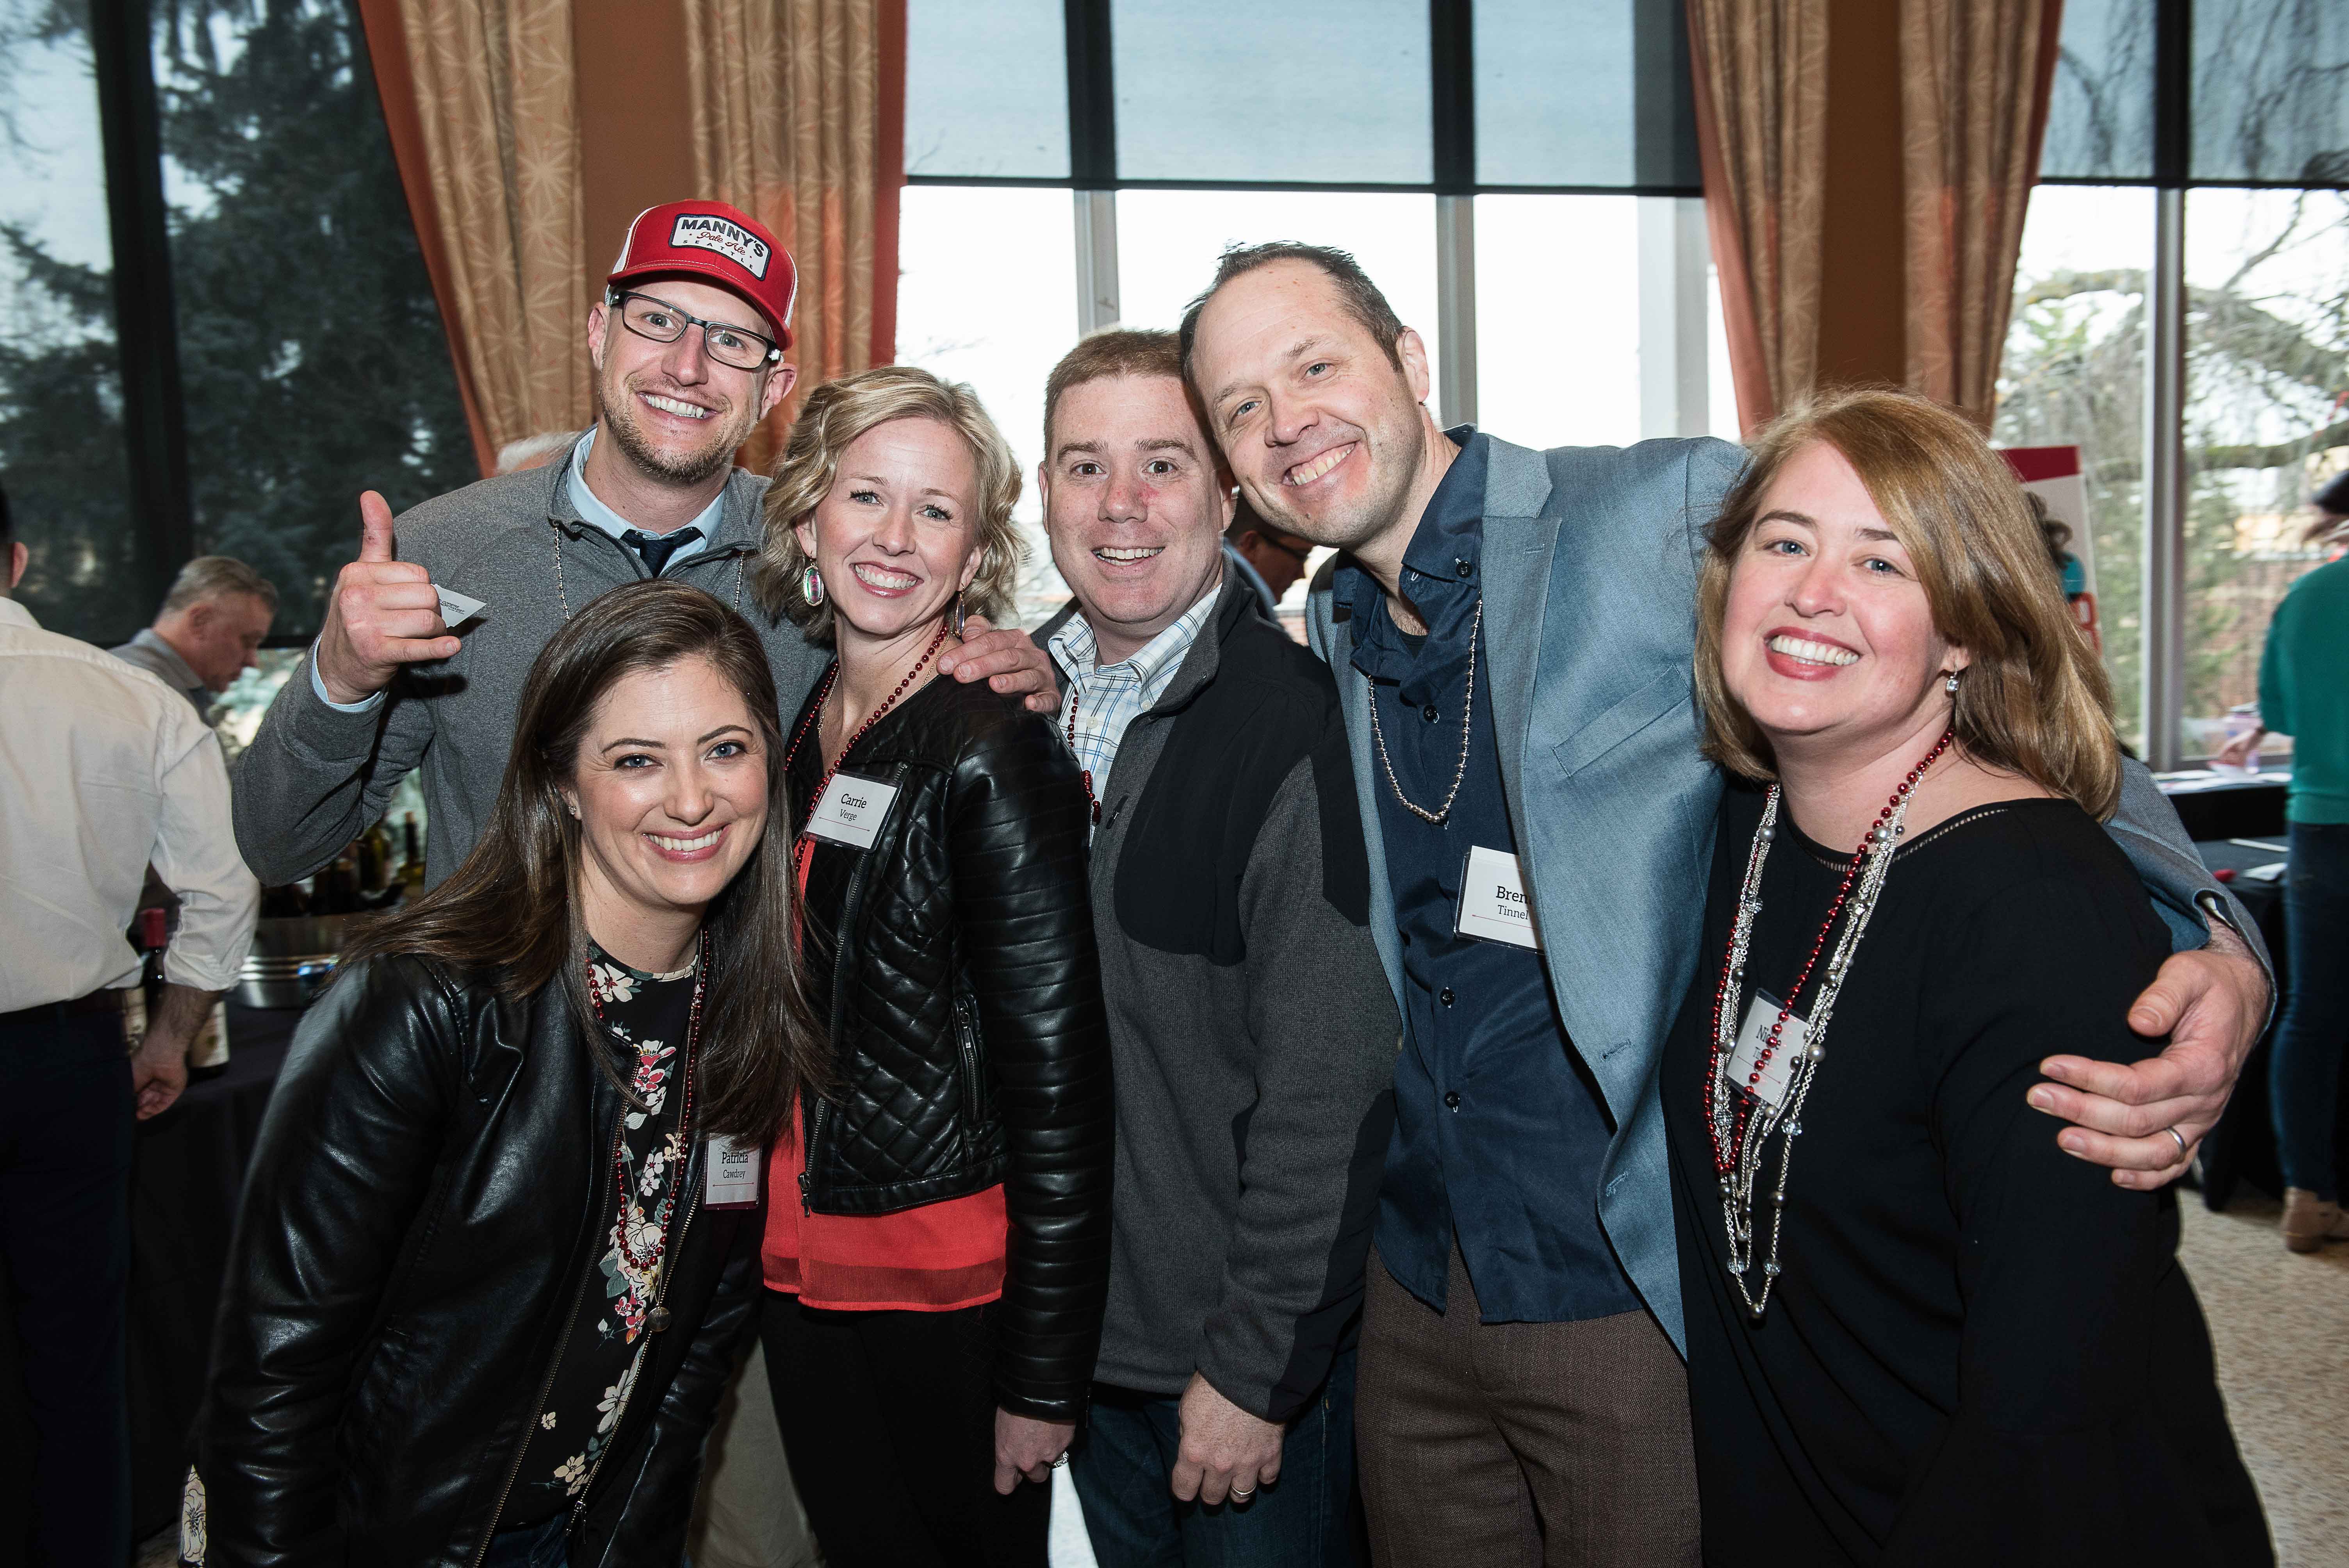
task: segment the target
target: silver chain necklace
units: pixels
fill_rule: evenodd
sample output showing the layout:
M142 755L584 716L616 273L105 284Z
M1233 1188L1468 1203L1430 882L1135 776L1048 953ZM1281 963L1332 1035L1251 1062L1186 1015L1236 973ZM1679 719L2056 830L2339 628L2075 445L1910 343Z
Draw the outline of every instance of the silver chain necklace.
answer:
M1727 1268L1752 1315L1760 1319L1782 1267L1778 1260L1794 1138L1801 1134L1800 1110L1825 1059L1824 1037L1847 973L1889 870L1909 801L1906 790L1870 830L1873 847L1853 892L1847 921L1829 956L1826 976L1815 996L1805 1034L1806 1048L1795 1054L1786 1091L1775 1107L1756 1097L1742 1141L1735 1139L1736 1109L1741 1091L1729 1074L1743 1018L1738 1006L1754 922L1759 913L1762 872L1775 834L1782 789L1774 783L1750 851L1727 955L1726 1005L1718 1010L1711 1067L1711 1114L1715 1145L1736 1144L1735 1171L1720 1176L1729 1254ZM1754 1257L1754 1191L1769 1138L1782 1130L1768 1244L1758 1295L1747 1283Z
M1449 817L1464 781L1473 733L1473 706L1475 675L1475 664L1481 624L1482 603L1480 594L1473 617L1468 650L1468 665L1463 708L1463 730L1460 753L1454 778L1441 807L1432 811L1411 800L1402 791L1390 759L1377 712L1378 701L1376 689L1370 691L1369 710L1380 761L1395 799L1407 810L1431 825L1442 825Z
M563 524L550 517L549 521L553 541L554 564L563 620L566 623L571 616L564 583L561 549L564 532ZM745 552L738 552L735 556L737 562L737 573L733 596L733 606L739 614L741 608Z

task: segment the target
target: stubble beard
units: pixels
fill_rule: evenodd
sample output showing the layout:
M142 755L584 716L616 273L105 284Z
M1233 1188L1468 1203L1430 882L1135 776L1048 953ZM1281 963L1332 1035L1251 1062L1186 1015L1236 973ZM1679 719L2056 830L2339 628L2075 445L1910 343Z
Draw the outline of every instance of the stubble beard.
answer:
M616 397L608 392L602 377L594 382L600 421L609 429L622 454L637 469L666 482L687 488L701 484L725 469L749 432L750 423L737 411L714 417L709 444L678 457L662 451L653 444L636 420L630 391L623 385Z
M1380 441L1367 429L1361 438L1361 451L1348 461L1388 459L1371 491L1357 505L1318 516L1304 515L1288 503L1287 488L1276 478L1269 486L1271 505L1251 497L1263 519L1283 531L1350 553L1398 526L1415 527L1416 521L1402 517L1414 478L1425 457L1426 434L1422 422L1413 418L1406 422L1401 438L1391 444Z

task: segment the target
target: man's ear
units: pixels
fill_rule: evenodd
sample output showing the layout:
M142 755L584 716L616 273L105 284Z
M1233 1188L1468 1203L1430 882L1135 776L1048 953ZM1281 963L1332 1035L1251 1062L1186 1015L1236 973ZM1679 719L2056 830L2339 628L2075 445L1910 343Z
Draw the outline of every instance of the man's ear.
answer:
M27 570L29 562L29 549L24 542L18 541L11 542L9 561L7 566L6 590L13 592Z
M1427 354L1423 341L1413 328L1404 327L1396 341L1396 352L1402 363L1402 374L1414 402L1424 404L1431 394L1433 384Z
M778 363L771 368L761 397L759 417L761 420L775 408L795 385L798 378L798 368L787 361Z
M600 373L608 325L608 307L600 298L590 309L587 320L586 341L592 366Z

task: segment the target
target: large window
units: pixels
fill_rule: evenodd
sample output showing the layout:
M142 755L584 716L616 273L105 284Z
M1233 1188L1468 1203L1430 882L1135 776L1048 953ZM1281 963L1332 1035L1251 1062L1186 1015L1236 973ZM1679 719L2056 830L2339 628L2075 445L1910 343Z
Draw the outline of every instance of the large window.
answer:
M1282 8L1205 0L910 0L900 356L973 383L1033 471L1044 372L1081 333L1114 323L1171 328L1230 245L1294 239L1350 250L1429 346L1436 414L1531 445L1622 443L1651 436L1733 432L1723 344L1703 239L1682 7L1679 0L1483 0L1474 7L1430 0L1308 0ZM1022 605L1032 616L1064 594L1038 542Z
M2197 761L2218 749L2232 711L2253 702L2265 624L2292 581L2321 559L2306 540L2307 497L2349 459L2349 5L2317 0L2068 0L2043 172L2028 217L2003 375L1997 434L2016 445L2079 444L2087 482L2105 643L2126 731L2158 768Z
M36 558L21 595L48 626L105 645L146 624L172 573L194 552L232 553L264 572L282 593L274 641L305 642L318 625L323 591L355 546L357 493L375 487L400 508L477 477L448 351L382 122L356 7L336 0L0 0L0 456L19 526Z

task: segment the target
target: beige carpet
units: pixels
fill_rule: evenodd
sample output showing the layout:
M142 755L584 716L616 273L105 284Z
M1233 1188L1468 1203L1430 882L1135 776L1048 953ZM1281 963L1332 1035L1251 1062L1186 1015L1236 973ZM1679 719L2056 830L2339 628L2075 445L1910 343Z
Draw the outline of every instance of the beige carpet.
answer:
M2341 1568L2349 1562L2349 1243L2334 1243L2317 1254L2289 1254L2277 1233L2280 1205L2253 1193L2237 1197L2226 1214L2209 1213L2195 1192L2180 1192L2184 1220L2181 1254L2210 1324L2220 1380L2238 1444L2264 1500L2282 1568Z

